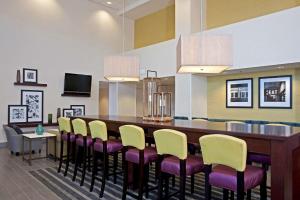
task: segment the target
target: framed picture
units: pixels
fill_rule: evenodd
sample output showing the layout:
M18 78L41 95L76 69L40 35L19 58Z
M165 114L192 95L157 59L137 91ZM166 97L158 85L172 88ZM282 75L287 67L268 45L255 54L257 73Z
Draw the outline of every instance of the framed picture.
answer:
M33 69L23 68L23 82L26 83L37 83L38 81L38 73L37 69Z
M24 105L28 106L28 114L27 119L28 117L28 122L43 122L43 100L44 96L43 91L35 90L21 90L21 104Z
M253 108L253 80L252 78L248 78L246 79L238 79L226 80L226 108Z
M25 105L8 105L8 124L19 123L26 123L27 121L27 117L28 107Z
M72 109L63 109L63 117L70 117L74 116L74 110Z
M292 77L291 75L287 75L285 76L260 77L259 80L259 108L282 108L291 109L292 107Z
M85 114L85 105L71 105L71 109L74 110L74 116L84 116Z

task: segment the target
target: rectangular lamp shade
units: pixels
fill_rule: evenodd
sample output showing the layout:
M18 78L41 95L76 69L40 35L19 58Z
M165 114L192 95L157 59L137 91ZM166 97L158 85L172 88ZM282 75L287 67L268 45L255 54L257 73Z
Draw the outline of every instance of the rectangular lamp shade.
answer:
M132 56L109 56L104 58L104 76L107 80L115 82L128 81L138 81L140 80L139 61L138 57Z
M177 69L178 73L202 73L204 74L219 73L232 66L233 62L232 37L228 35L216 35L203 34L199 35L182 36L180 37L177 46Z

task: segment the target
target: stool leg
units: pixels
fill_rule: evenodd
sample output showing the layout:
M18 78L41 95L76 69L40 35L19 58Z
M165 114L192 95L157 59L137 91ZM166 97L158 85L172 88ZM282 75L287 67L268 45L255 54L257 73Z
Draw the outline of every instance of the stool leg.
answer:
M166 174L165 175L165 199L168 199L169 193L169 180L170 176Z
M195 193L194 192L194 177L195 179L194 175L195 174L191 175L191 194Z
M180 160L180 200L185 200L185 193L186 177L186 160Z
M123 182L123 187L122 200L126 200L127 189L128 183L128 164L125 158L126 148L124 147L122 151L122 155L123 175L124 173Z
M104 193L105 186L107 173L108 169L108 157L107 153L103 153L103 174L101 188L100 193L99 197L100 195L100 198L102 198Z
M149 163L145 168L144 172L145 176L145 195L147 199L149 196L149 167L150 169L149 165Z
M268 165L265 165L264 163L263 168L264 170L263 179L260 185L260 195L262 200L266 200L267 198L267 188L266 184L267 180L267 173Z
M138 196L138 200L142 200L143 198L144 182L144 163L139 163L139 187Z
M159 171L158 179L159 177L158 184L158 200L164 199L163 198L163 183L164 177L163 179L164 175L163 172Z
M175 187L175 175L172 175L172 187Z
M97 158L98 154L95 150L93 153L93 165L92 176L91 181L90 192L94 191L93 190L95 179L97 172Z
M113 180L115 185L117 182L117 174L116 174L118 163L118 152L115 152L113 155Z
M223 200L228 200L228 197L229 193L228 189L223 189Z
M250 188L248 191L247 189L247 194L246 198L247 200L251 200L251 194L252 192Z
M76 142L73 142L72 145L72 163L75 163L76 153Z
M69 162L70 158L69 159L70 155L70 140L68 137L67 144L67 153L66 164L65 173L64 171L64 176L67 176L67 174L69 166Z
M82 158L83 162L82 175L80 186L83 186L85 177L86 169L86 162L87 148L86 143L83 145L85 145L83 149L83 160Z
M76 179L78 167L79 161L79 156L81 149L81 147L78 147L77 150L77 152L75 156L75 164L73 177L72 181L75 181Z
M88 171L91 172L91 147L92 146L88 147Z
M234 192L232 190L230 193L230 200L234 200Z
M64 142L62 138L61 139L61 144L60 148L61 146L60 153L60 160L58 169L58 173L60 173L62 165L63 159L63 154Z
M209 182L209 174L211 173L212 167L211 165L206 165L205 168L205 200L210 200L211 198L211 186Z

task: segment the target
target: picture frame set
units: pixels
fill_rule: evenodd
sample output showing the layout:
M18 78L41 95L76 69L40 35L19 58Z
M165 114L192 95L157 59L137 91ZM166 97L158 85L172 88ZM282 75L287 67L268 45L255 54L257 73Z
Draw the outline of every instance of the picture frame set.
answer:
M292 75L283 75L279 76L274 76L258 77L258 108L275 109L292 109ZM243 79L234 79L226 80L226 108L253 108L253 78L245 78Z
M43 113L44 103L44 95L43 91L39 90L21 90L21 104L19 105L8 105L8 124L29 123L42 123L43 121L43 117L44 111Z
M71 105L70 108L67 108L63 109L63 116L65 117L69 117L73 116L71 117L76 116L74 117L80 116L84 116L85 114L85 105Z

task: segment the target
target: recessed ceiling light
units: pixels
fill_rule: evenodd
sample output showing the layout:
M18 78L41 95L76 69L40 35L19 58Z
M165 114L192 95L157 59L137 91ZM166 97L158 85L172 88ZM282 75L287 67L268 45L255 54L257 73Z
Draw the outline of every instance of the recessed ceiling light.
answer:
M113 3L110 1L105 2L109 5L111 5Z

